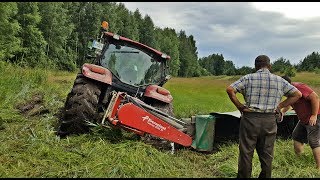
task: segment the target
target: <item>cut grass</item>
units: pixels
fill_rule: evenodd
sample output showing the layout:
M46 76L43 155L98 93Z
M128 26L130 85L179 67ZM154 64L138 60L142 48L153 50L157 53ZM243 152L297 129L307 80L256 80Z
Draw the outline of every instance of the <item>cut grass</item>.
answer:
M46 71L37 69L24 69L0 62L0 69L0 140L1 144L0 153L0 177L4 178L25 177L31 178L66 177L84 178L88 177L117 178L200 178L221 178L236 177L237 171L238 147L237 143L215 144L218 150L211 154L204 154L186 149L181 149L172 154L168 151L159 150L152 146L144 143L138 139L132 138L132 134L123 132L123 136L119 139L115 130L95 129L92 134L76 136L71 136L65 139L59 139L55 134L55 124L57 120L55 113L63 106L65 99L73 84L76 73ZM175 115L181 117L189 117L196 114L208 114L212 112L224 112L236 110L228 98L224 89L231 83L239 77L218 76L218 77L182 78L173 78L165 85L171 92L174 98ZM310 147L306 146L304 155L297 157L294 153L291 140L285 140L277 139L275 146L275 156L273 166L273 177L283 178L288 177L320 177L315 165ZM49 113L33 117L26 117L20 114L14 107L19 103L27 101L36 93L44 94L44 105L49 109ZM253 177L257 177L260 171L260 166L256 152L253 161ZM311 74L314 87L318 87L319 76ZM301 74L304 78L308 78L308 74ZM296 79L302 78L298 73Z

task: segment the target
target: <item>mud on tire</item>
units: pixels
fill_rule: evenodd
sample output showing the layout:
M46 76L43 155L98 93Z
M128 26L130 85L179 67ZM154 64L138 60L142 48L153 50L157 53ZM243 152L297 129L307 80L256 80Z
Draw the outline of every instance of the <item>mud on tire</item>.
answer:
M159 137L154 136L150 134L148 134L143 137L142 138L142 139L145 143L150 144L158 148L159 149L167 150L171 149L171 142ZM156 102L152 103L152 106L161 111L171 116L174 116L173 110L173 106L172 103L166 103L159 101L155 101ZM175 147L177 146L176 144Z
M80 134L87 133L91 130L86 121L93 123L97 122L99 118L98 108L98 104L101 91L99 83L90 79L79 73L77 76L71 91L67 96L64 108L62 112L62 117L60 120L58 130L56 134L62 137L72 134Z
M152 106L171 116L174 116L173 107L172 103L167 103L159 101L157 101L153 103Z

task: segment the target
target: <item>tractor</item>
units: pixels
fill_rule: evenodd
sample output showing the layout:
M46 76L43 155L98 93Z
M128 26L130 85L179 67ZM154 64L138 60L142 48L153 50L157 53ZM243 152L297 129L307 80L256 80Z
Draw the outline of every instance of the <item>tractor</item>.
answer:
M88 63L84 63L81 68L81 72L78 73L70 93L67 96L63 110L62 116L59 121L59 127L57 133L60 137L65 137L72 134L81 134L91 132L91 126L97 125L119 127L132 132L141 136L151 136L173 143L188 147L192 145L192 122L175 118L173 111L173 98L170 92L166 89L162 87L170 78L168 61L170 60L170 56L148 46L108 31L108 23L104 20L101 25L100 35L96 39L89 43L88 47L95 52L93 56L87 56L95 59L93 64Z

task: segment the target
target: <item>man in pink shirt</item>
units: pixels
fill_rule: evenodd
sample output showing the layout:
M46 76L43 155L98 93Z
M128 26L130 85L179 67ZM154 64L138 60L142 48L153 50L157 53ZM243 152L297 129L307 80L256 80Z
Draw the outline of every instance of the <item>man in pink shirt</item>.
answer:
M294 129L292 134L292 138L294 141L294 149L296 154L300 155L303 151L304 143L308 143L312 149L313 155L317 165L317 167L320 171L320 117L319 100L318 96L310 87L303 83L299 82L291 82L291 79L287 76L281 76L286 80L298 89L302 93L302 97L291 106L295 111L298 117L299 121ZM289 110L290 106L284 108L281 110L283 114L288 110Z

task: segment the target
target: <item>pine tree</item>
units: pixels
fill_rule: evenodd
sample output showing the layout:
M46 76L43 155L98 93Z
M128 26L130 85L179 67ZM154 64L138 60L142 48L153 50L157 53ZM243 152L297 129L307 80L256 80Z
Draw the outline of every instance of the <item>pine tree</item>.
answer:
M0 61L5 60L12 59L14 58L16 53L21 49L20 44L20 40L18 37L18 33L21 28L20 27L19 23L14 18L18 12L17 2L1 2L0 5Z
M22 29L19 34L21 41L22 51L18 54L16 59L16 63L26 66L36 67L37 66L45 66L47 62L47 59L45 55L45 48L47 44L44 38L42 33L38 27L41 20L41 17L39 13L38 2L18 2L18 10L17 19L20 24Z
M39 4L41 16L42 16L42 20L40 26L45 38L47 42L46 50L46 54L48 57L58 69L72 71L76 69L75 60L76 55L74 50L68 46L68 41L71 37L71 34L74 29L74 24L70 20L68 16L68 11L65 6L63 2L40 2Z

